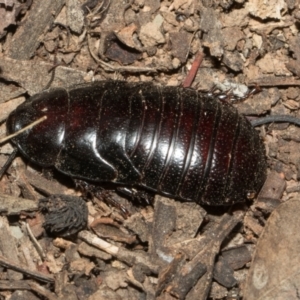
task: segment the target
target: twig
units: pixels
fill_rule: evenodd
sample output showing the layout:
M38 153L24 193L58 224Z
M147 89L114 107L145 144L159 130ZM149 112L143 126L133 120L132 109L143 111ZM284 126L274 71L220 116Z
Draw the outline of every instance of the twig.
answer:
M37 240L34 236L28 223L24 222L22 222L25 226L28 234L36 249L42 260L45 260L46 256L43 250L43 249Z
M45 297L50 300L56 300L59 298L54 294L52 293L42 286L38 284L37 283L32 281L28 281L28 284L32 290L41 295Z
M55 282L53 277L51 276L45 275L38 272L33 271L26 269L23 267L7 260L7 258L6 258L1 255L0 256L0 265L4 267L21 273L36 279L37 280L44 282L53 284Z
M50 300L57 300L57 296L35 282L31 280L0 280L0 290L11 290L9 291L16 290L31 290L41 295Z
M132 266L136 264L141 264L143 265L152 271L152 273L157 274L161 266L157 263L156 263L149 259L146 255L142 255L142 253L136 253L120 247L118 247L105 241L104 240L89 232L84 230L79 233L77 236L89 244L94 246L110 254L129 265Z

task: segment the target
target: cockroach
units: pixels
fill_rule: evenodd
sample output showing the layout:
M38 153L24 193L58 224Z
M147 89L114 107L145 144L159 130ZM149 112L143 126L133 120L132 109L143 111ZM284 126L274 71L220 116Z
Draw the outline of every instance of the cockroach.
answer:
M56 88L45 91L30 98L9 115L7 122L7 130L10 135L42 117L48 117L45 121L13 138L12 142L27 159L44 168L53 167L70 177L98 185L105 183L111 183L117 187L133 188L158 193L171 198L208 205L230 205L253 197L260 189L265 180L267 167L264 144L252 124L231 105L223 101L215 93L204 93L188 88L156 86L150 83L128 83L121 81L105 81L79 85L70 89Z

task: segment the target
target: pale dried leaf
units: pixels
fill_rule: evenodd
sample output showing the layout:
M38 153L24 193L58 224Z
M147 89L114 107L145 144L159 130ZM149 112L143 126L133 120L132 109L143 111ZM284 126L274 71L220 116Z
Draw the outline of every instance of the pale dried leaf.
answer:
M284 0L271 0L267 1L255 0L250 0L246 6L246 7L249 11L251 15L258 17L262 19L273 18L280 20L282 17L282 11L286 11L287 9L287 5Z
M299 235L300 219L299 217L300 203L299 199L294 199L280 205L272 214L262 234L258 243L256 251L248 276L244 295L244 299L251 300L268 300L285 299L294 300L299 299L298 294L300 286L300 273L299 269L300 259L300 239Z

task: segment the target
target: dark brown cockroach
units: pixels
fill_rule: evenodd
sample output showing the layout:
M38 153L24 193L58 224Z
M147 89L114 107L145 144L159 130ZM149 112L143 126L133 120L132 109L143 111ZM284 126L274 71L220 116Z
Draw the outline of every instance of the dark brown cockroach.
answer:
M246 118L238 113L232 106L220 101L213 93L202 93L191 89L175 87L160 87L147 83L129 83L118 81L106 81L80 85L72 89L55 88L33 96L11 113L7 121L8 134L14 133L42 116L47 115L47 120L17 136L12 140L22 154L34 163L43 167L54 167L59 171L73 178L99 184L108 182L120 186L152 191L173 198L210 205L228 205L243 201L258 192L265 180L266 174L266 162L264 145L257 132Z

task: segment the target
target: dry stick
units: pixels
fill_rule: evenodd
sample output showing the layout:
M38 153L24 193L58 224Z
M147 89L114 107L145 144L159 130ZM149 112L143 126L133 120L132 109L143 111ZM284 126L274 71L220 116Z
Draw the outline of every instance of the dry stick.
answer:
M1 255L0 256L0 265L4 267L21 273L36 279L37 280L48 283L52 283L51 284L55 282L53 277L51 276L46 275L39 272L37 272L26 269L23 267L7 260L7 258L6 258Z
M132 266L136 264L141 264L145 266L150 269L152 273L157 274L161 266L152 261L150 261L148 257L143 255L140 253L138 254L123 248L116 246L105 241L94 234L93 234L88 231L84 230L79 233L77 236L89 244L94 246L110 254L129 265Z
M28 223L24 222L22 222L26 229L29 236L37 251L43 261L45 260L46 256L42 247L37 240L33 234L30 227Z
M52 293L42 286L41 286L32 280L0 280L0 290L30 290L34 291L40 295L41 295L50 300L56 300L58 299L56 295Z
M190 87L193 81L200 66L203 60L204 56L204 54L203 53L199 51L196 56L191 68L182 85L182 86L186 88L186 87Z
M1 139L0 140L0 144L1 144L7 141L8 140L9 140L25 131L29 129L46 120L47 118L47 116L44 116L30 124L18 131L12 134Z
M278 77L270 76L266 76L264 77L259 77L248 82L247 81L247 86L255 86L258 82L260 87L265 87L284 86L300 86L300 80L293 77Z
M52 293L44 287L40 285L35 282L31 281L28 281L28 284L32 290L41 295L45 297L50 300L56 300L59 298L54 294Z
M28 281L28 285L30 286L31 290L32 290L41 295L50 300L56 300L58 299L57 295L56 295L52 293L44 287L40 285L35 282L31 281Z

